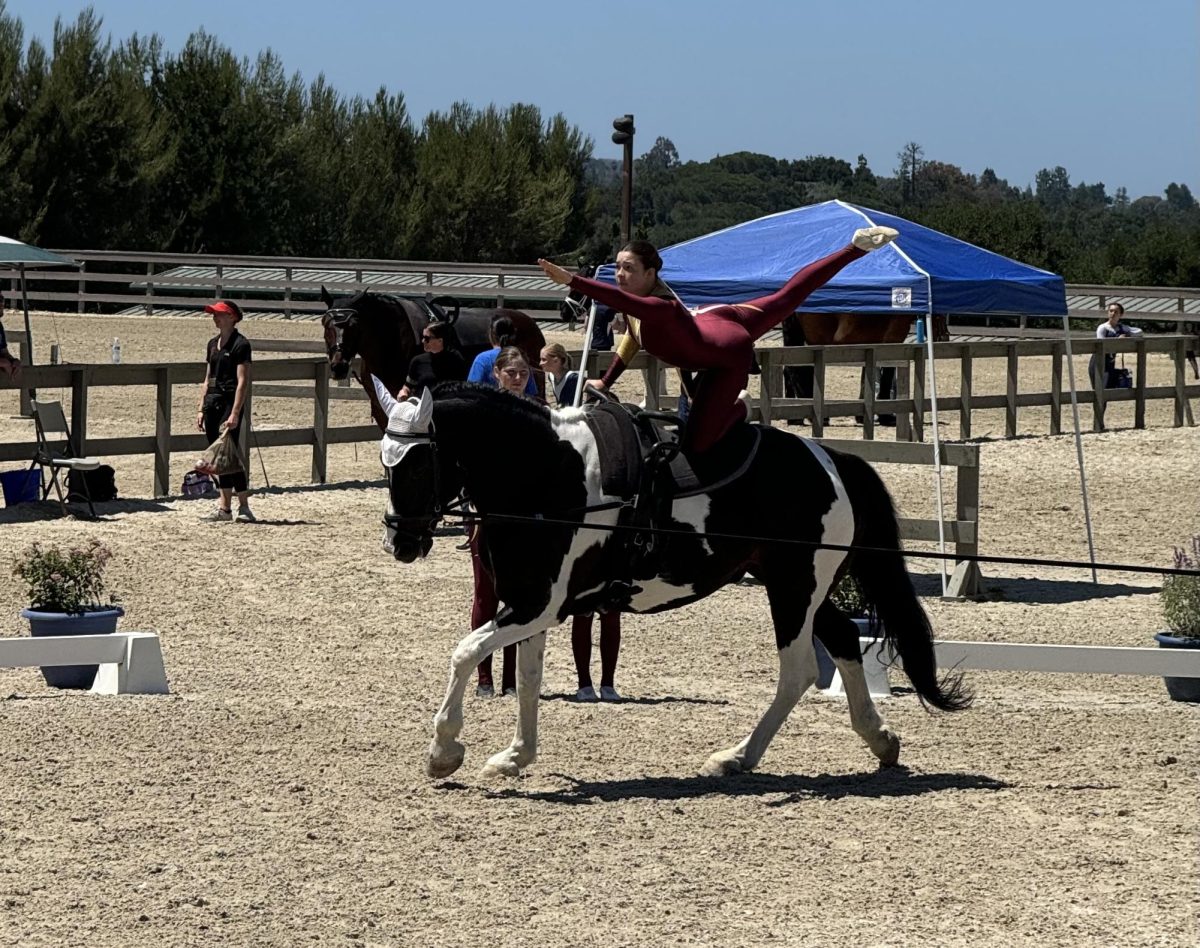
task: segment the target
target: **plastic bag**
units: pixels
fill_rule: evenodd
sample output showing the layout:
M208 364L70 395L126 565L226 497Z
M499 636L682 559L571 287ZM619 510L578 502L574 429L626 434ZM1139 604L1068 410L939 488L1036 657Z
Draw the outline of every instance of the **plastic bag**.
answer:
M195 470L217 477L238 472L242 470L241 460L238 454L236 442L230 437L229 429L224 429L220 435L209 447L194 465Z

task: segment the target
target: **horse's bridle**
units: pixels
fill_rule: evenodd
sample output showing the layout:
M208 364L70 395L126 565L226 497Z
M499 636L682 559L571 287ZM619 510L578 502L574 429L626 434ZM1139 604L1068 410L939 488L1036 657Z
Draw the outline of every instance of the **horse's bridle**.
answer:
M352 320L360 316L356 309L349 308L329 308L322 317L322 323L334 331L334 344L327 349L327 356L331 363L334 355L340 353L346 362L343 342L345 330Z
M431 450L431 459L433 470L432 508L428 513L412 516L402 516L384 512L383 523L388 528L411 537L425 532L431 535L444 516L441 498L441 467L434 426L430 420L430 430L426 433L399 432L391 428L385 429L385 434L400 441L411 443L429 443ZM393 467L387 467L390 494Z

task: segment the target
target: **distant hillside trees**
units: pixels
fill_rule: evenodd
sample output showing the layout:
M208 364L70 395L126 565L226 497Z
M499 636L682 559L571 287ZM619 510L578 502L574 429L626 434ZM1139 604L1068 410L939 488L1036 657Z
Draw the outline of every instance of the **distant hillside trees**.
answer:
M530 263L539 255L595 261L612 259L620 236L620 164L592 159L593 143L561 114L546 118L533 104L478 108L462 101L416 121L401 94L381 87L374 96L345 98L321 76L307 83L267 50L252 60L241 59L203 30L192 35L178 52L168 52L154 35L111 44L90 8L70 23L57 21L51 45L25 41L21 24L0 2L0 233L49 247ZM660 135L635 162L633 228L662 247L773 212L835 198L898 214L1016 259L1061 273L1071 282L1200 286L1200 208L1186 184L1169 183L1161 196L1131 198L1122 188L1110 196L1102 183L1073 182L1063 166L1041 170L1031 187L1012 186L989 168L977 175L936 159L914 140L901 145L892 174L878 174L860 154L854 162L820 155L791 160L744 152L684 163L671 139Z

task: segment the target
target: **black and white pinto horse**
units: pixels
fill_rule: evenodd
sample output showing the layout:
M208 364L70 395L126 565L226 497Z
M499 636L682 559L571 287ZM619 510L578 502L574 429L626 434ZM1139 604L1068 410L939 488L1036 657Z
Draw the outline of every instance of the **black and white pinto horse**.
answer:
M378 395L390 418L380 446L389 484L384 543L397 559L408 564L429 551L435 527L449 504L464 494L484 520L483 547L502 607L497 617L464 637L452 655L449 687L436 717L426 770L432 777L447 777L463 764L463 699L473 669L484 656L518 642L518 721L513 742L488 760L483 773L516 776L536 759L538 707L546 631L572 616L597 609L617 569L611 545L622 542L617 532L587 527L616 525L618 498L602 493L598 445L581 408L554 411L511 394L465 383L444 383L421 398L396 402L380 385ZM818 677L812 636L820 638L842 674L852 726L884 766L898 762L900 740L885 725L869 695L862 664L858 628L827 599L842 573L849 568L877 608L886 639L902 660L904 669L926 707L956 711L971 703L960 677L937 678L931 626L912 586L901 555L895 511L884 485L867 462L765 426L756 455L743 475L710 493L675 499L662 526L673 531L653 579L637 581L624 611L654 613L694 602L749 573L766 585L781 669L776 696L752 733L733 747L713 753L702 770L712 776L752 771L798 700ZM850 560L844 551L816 548L818 543L865 546ZM516 468L501 462L518 444L523 463Z

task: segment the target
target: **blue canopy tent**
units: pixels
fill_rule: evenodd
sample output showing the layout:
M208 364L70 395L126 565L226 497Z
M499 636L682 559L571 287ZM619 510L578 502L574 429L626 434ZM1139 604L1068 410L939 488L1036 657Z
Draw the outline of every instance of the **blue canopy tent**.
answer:
M1088 542L1094 556L1069 339L1065 285L1061 276L1011 259L899 217L834 199L759 218L659 250L664 264L659 275L681 301L690 306L743 301L774 292L801 268L846 246L855 229L878 224L895 228L900 236L885 247L849 264L803 303L801 312L897 314L903 310L925 318L932 405L934 465L939 526L942 521L940 446L931 315L1049 315L1063 317ZM610 264L597 271L596 278L613 284L615 268ZM956 588L971 581L956 577ZM948 584L943 571L943 592Z
M800 268L845 246L855 229L873 224L894 227L901 236L882 250L853 262L807 299L802 312L887 313L910 309L918 313L1066 315L1066 294L1061 276L1018 262L896 216L835 200L769 215L668 247L660 252L663 260L662 278L688 306L740 301L776 291ZM600 269L597 279L613 282L613 266Z

